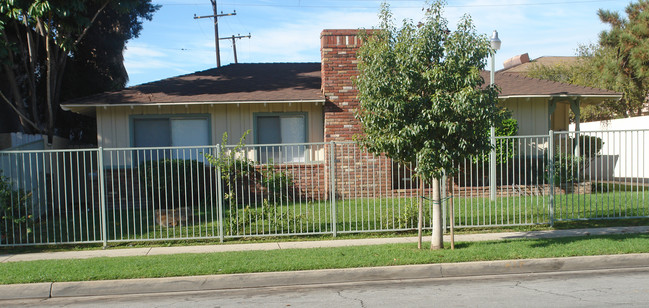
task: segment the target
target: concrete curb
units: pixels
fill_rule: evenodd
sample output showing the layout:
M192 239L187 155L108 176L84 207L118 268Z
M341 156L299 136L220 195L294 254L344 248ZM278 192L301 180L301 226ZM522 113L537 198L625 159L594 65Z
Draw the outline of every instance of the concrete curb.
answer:
M180 277L97 281L43 283L0 286L0 299L17 299L138 294L232 289L303 285L311 285L368 281L461 277L574 271L649 267L649 253L635 254L515 260L470 262L361 268L316 270L289 272L278 272Z

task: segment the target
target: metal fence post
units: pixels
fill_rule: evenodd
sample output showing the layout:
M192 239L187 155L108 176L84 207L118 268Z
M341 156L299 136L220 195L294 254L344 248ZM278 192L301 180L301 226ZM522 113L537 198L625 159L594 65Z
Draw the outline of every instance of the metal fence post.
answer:
M225 235L224 232L224 213L223 196L223 192L221 170L220 164L216 164L216 188L217 208L218 216L219 236L220 242L224 242ZM221 147L218 143L216 146L216 152L215 157L217 162L222 158L220 157L221 151Z
M330 198L332 221L332 233L333 237L337 237L337 214L336 207L335 174L335 145L334 141L330 141L330 160L329 164L330 184Z
M554 168L554 134L553 129L549 131L548 160L548 171L549 175L548 176L550 188L550 198L549 202L550 202L549 208L550 222L550 226L553 226L554 222L554 209L555 211L554 192L555 175Z
M105 169L103 159L103 147L99 147L97 152L98 158L98 169L99 191L99 198L101 218L101 236L104 250L107 246L108 237L107 232L107 219L108 215L106 207L105 179Z
M490 141L491 149L489 159L489 176L490 198L491 201L495 201L496 197L496 146L495 131L495 127L492 126L490 129Z

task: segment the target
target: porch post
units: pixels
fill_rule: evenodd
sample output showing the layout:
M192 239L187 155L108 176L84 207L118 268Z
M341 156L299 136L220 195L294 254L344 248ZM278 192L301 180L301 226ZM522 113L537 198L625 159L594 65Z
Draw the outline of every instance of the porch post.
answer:
M554 98L550 98L548 101L548 131L551 131L552 129L552 118L553 114L556 109L556 101Z
M574 155L575 157L579 157L581 153L580 152L580 138L579 134L580 130L580 102L579 98L576 98L571 100L570 105L571 109L575 115L575 144Z

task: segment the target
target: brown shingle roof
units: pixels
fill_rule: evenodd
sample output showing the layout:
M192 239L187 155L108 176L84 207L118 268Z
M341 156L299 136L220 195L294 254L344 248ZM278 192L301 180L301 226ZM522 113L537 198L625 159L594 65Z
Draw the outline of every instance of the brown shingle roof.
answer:
M501 70L501 72L516 73L524 73L528 70L535 65L553 66L560 65L571 65L577 62L581 58L574 56L545 56L534 59L530 62L523 63L512 67Z
M500 97L523 96L533 97L534 96L573 96L596 97L619 97L622 95L617 92L601 89L574 85L526 77L518 73L500 72L496 72L495 77L495 82L501 89ZM488 71L483 71L482 75L486 83L489 84L490 78Z
M237 102L310 101L317 100L324 101L324 97L321 91L321 84L320 63L261 63L259 64L234 64L135 86L114 92L108 92L66 102L64 106L128 104L144 104L194 103Z
M131 87L115 92L108 92L66 102L62 106L66 109L73 109L77 112L90 112L96 106L121 105L145 105L207 103L269 102L325 101L321 89L321 63L262 63L260 64L233 64L221 67ZM526 97L541 96L566 96L601 97L620 97L619 93L606 90L560 83L525 77L517 73L496 72L496 82L501 89L500 98L516 96ZM489 84L489 71L483 71L482 75L486 83Z

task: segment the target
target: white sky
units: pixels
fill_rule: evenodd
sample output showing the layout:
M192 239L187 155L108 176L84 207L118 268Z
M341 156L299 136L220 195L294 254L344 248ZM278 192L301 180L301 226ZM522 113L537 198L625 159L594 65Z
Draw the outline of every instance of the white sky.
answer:
M219 18L219 32L221 37L251 34L252 38L237 39L236 46L239 63L286 62L320 62L320 32L324 29L341 29L372 28L378 25L378 13L381 1L369 0L218 0L218 12L230 13L236 10L237 15ZM596 43L599 33L608 27L599 21L596 13L599 8L623 13L630 0L447 0L445 15L451 26L456 24L460 16L467 13L471 16L478 31L490 36L493 30L498 30L503 46L496 56L496 68L501 68L505 59L528 52L531 59L543 56L573 56L579 44ZM214 27L211 19L193 19L194 14L201 16L213 14L210 0L153 0L163 6L154 15L152 21L145 21L140 37L129 41L125 55L125 63L130 79L129 86L208 69L216 66L214 42ZM390 4L398 25L404 17L417 21L421 19L425 1L401 1L391 0ZM220 40L221 64L225 65L234 62L231 40Z

